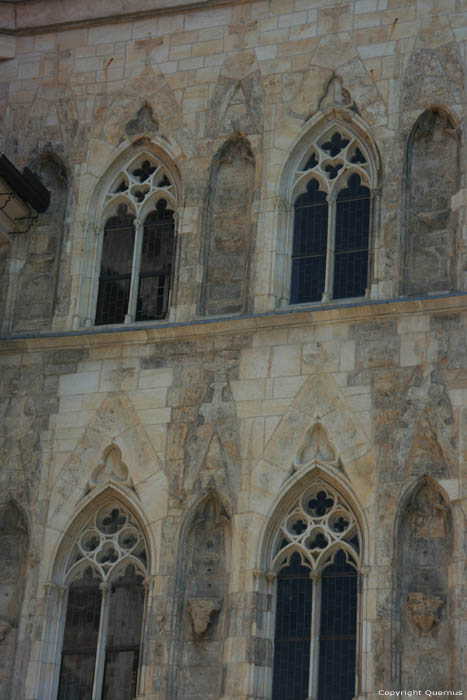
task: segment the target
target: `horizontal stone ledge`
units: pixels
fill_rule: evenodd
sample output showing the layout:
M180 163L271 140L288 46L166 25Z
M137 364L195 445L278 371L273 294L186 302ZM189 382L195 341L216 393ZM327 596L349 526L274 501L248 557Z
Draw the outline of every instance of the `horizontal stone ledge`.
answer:
M206 318L173 323L159 322L132 324L103 328L99 326L72 331L50 332L45 331L0 336L0 354L76 348L93 348L120 344L135 345L171 341L194 340L198 338L277 330L326 323L349 323L393 317L400 321L400 317L423 313L443 313L467 311L467 292L406 299L391 299L383 301L366 301L353 304L338 303L303 309L292 308L262 313L214 318Z
M230 0L139 0L138 9L128 9L129 3L125 0L82 0L78 2L74 0L19 0L13 3L0 3L0 33L24 35L83 27L124 22L170 13L184 13L194 10L208 9L235 4Z

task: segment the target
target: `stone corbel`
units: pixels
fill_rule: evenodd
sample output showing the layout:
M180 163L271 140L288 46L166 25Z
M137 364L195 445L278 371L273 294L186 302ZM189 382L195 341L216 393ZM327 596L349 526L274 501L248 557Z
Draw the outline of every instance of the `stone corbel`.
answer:
M411 624L418 630L420 634L426 634L432 630L441 620L440 615L440 611L445 601L441 597L433 595L431 596L418 591L414 593L409 593L407 599L407 605L408 617Z
M187 602L187 609L191 617L191 620L194 633L196 637L202 637L206 632L214 620L214 618L221 609L223 601L223 598L210 598L208 599L192 599Z

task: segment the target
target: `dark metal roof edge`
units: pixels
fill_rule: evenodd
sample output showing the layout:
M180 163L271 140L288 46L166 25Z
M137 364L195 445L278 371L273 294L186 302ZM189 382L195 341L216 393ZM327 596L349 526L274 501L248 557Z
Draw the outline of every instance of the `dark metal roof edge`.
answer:
M28 167L25 167L22 174L1 151L0 154L0 177L4 179L11 188L26 202L31 205L33 209L39 213L46 211L50 202L50 193L37 176Z

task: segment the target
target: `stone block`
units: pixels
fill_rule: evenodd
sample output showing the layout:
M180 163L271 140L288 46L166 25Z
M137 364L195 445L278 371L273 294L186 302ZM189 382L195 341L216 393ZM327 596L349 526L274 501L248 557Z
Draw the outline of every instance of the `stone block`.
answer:
M301 374L301 346L297 345L294 346L288 345L286 346L277 346L272 348L270 376L273 377L281 377L297 375Z

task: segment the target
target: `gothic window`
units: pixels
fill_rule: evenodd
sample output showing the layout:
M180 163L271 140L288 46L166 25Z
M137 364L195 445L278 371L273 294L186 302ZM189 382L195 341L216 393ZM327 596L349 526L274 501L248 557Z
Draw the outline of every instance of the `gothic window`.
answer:
M296 172L293 192L294 212L290 303L316 302L365 296L368 285L370 213L370 159L365 149L348 130L340 127L334 127L323 133L302 159Z
M303 493L284 517L275 535L273 569L278 572L277 581L272 700L353 700L356 688L357 596L358 571L360 563L361 539L359 526L349 506L339 494L325 482L317 479L312 487Z
M61 653L61 664L57 700L132 700L136 693L145 593L143 582L146 575L147 555L145 541L140 528L132 514L118 502L114 501L96 512L81 529L75 539L66 567L66 579L68 586L68 595Z
M154 156L145 153L140 155L118 173L105 197L99 281L97 295L95 325L164 319L167 315L171 280L173 269L176 198L173 179L170 173Z

